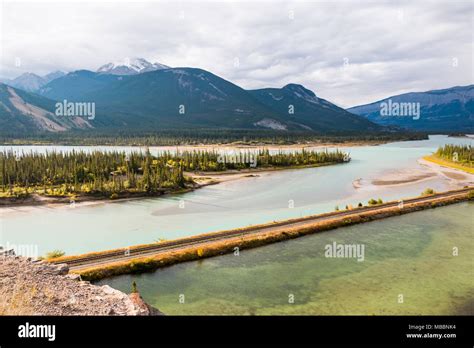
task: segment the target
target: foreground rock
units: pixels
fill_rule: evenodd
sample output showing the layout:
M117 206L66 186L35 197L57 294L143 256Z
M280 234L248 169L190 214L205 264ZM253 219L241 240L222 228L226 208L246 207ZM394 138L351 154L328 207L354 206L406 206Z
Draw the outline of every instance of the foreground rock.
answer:
M132 316L149 315L162 315L158 310L146 304L138 293L133 293L129 295L105 285L99 286L80 280L79 276L67 274L68 270L66 265L53 265L3 253L0 257L0 315L128 315Z

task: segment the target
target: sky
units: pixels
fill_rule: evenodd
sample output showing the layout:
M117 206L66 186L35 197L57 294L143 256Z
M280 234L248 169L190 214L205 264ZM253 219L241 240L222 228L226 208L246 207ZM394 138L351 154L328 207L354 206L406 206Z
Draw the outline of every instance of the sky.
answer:
M389 96L412 91L421 91L473 84L474 1L463 1L349 1L178 1L114 2L97 0L88 2L66 1L45 2L0 0L0 78L13 78L25 72L31 72L41 75L57 70L69 72L80 69L97 70L100 66L109 62L124 60L128 57L141 57L174 67L196 67L205 69L246 89L283 86L289 83L300 83L320 96L343 107L348 107L372 102Z

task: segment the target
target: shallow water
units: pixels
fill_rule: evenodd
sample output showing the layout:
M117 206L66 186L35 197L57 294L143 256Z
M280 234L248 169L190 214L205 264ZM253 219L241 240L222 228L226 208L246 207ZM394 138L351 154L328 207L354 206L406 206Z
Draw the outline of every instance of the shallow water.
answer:
M474 282L474 203L462 203L454 205L339 229L308 236L255 249L244 250L237 256L232 254L198 261L180 264L151 273L119 276L99 282L130 293L132 281L136 281L139 291L147 302L169 315L231 314L244 315L370 315L375 314L440 315L473 314ZM355 258L325 258L325 246L334 242L345 244L358 244L364 246L364 261L359 261ZM458 256L453 255L454 248L458 248ZM401 294L404 302L399 303ZM292 297L295 303L289 303Z
M366 188L354 189L352 182L360 177L367 181L381 177L388 172L401 169L419 168L418 159L435 151L439 145L447 143L472 143L470 138L449 138L445 136L432 136L429 140L391 143L386 145L343 148L353 157L350 163L324 167L282 171L206 187L189 193L158 198L90 205L51 207L23 207L12 209L0 209L0 244L14 246L35 246L39 255L55 249L63 250L68 254L74 254L152 242L161 239L169 239L201 233L244 226L312 214L333 211L335 206L343 207L347 204L356 205L371 198L381 198L385 201L419 195L427 186L439 191L452 188L447 180L436 177L422 182L395 187ZM0 150L11 149L18 151L67 151L82 149L120 150L135 151L141 149L130 147L70 147L58 146L24 147L0 146ZM154 154L163 148L150 148Z

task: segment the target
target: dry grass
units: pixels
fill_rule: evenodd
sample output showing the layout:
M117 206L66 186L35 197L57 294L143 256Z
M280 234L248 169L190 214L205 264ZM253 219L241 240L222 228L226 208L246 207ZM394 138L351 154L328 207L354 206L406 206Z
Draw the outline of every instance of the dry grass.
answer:
M443 166L456 169L472 174L474 174L474 168L462 165L458 163L439 158L433 155L431 156L427 156L423 157L424 160Z

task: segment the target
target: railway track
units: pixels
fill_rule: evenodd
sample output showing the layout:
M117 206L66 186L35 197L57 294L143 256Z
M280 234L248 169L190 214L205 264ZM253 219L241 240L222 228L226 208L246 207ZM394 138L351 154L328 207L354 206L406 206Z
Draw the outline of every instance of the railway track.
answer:
M451 197L464 194L474 188L471 187L458 190L439 193L428 196L414 198L393 202L384 203L376 206L356 208L352 210L326 213L300 218L277 222L270 225L262 226L256 226L239 229L210 233L189 237L182 238L171 241L161 242L154 244L142 246L112 250L108 252L102 252L97 255L79 256L71 260L59 261L52 261L52 263L67 263L71 270L89 267L95 265L104 264L159 254L171 250L176 250L185 247L203 244L210 242L243 236L258 233L269 232L280 227L303 227L307 224L343 217L355 216L365 212L381 211L388 208L399 206L401 202L405 205L428 202L441 198Z

